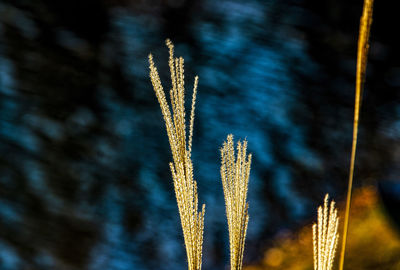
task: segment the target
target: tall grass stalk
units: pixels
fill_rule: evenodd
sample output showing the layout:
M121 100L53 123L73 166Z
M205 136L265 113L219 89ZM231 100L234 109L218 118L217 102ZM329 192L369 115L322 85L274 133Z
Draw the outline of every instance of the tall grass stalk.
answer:
M364 83L367 61L367 57L369 46L368 44L372 19L373 0L364 0L364 4L362 16L360 20L360 24L358 44L357 57L356 83L355 94L355 100L353 130L352 150L351 152L350 167L348 185L344 222L342 246L340 257L339 269L343 270L346 245L350 210L354 170L357 140L359 118L359 114Z
M192 141L194 121L194 114L196 97L198 80L198 76L195 77L193 91L189 127L189 134L187 139L186 126L185 107L184 70L184 61L182 57L174 58L174 47L170 40L166 39L166 44L169 49L169 62L172 84L170 95L172 110L172 114L163 89L157 69L155 66L152 55L149 55L150 73L151 82L161 108L165 123L173 158L173 162L170 163L176 198L180 216L187 256L189 270L200 270L202 263L202 250L204 223L205 205L202 206L202 210L198 213L198 203L197 184L193 177L193 165L191 159Z
M228 135L227 140L221 149L221 176L226 207L226 211L229 234L230 254L230 258L231 270L241 270L242 266L245 240L249 218L247 198L248 184L250 175L251 157L251 153L247 156L246 152L247 148L247 141L237 143L237 156L235 157L234 143L232 135Z

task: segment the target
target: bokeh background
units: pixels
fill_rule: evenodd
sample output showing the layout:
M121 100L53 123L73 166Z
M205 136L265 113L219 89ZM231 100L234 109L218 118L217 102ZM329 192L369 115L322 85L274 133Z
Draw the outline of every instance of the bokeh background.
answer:
M114 0L0 0L0 269L121 270L186 269L186 257L169 167L171 156L162 116L149 79L147 56L152 51L166 89L170 85L165 39L170 38L176 45L176 54L185 57L186 85L192 85L194 76L199 74L199 84L193 146L193 160L200 202L206 204L203 269L229 269L228 236L219 170L220 157L219 148L229 132L237 139L247 138L253 159L249 191L250 219L244 261L251 269L311 269L312 252L309 229L325 193L329 192L342 209L346 191L351 143L357 39L363 1L299 0ZM400 207L400 45L397 37L398 9L396 1L377 1L375 5L365 91L363 97L355 178L356 201L350 225L350 248L346 263L350 269L400 269L399 219Z

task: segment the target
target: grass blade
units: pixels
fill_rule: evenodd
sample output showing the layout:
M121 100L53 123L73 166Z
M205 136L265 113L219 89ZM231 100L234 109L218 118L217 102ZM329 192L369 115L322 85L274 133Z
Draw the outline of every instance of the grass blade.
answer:
M359 113L360 109L367 62L367 57L369 46L368 42L370 33L370 29L372 21L372 16L373 0L365 0L364 2L363 13L360 22L357 56L356 86L355 93L355 100L353 130L352 150L351 152L350 167L348 183L348 187L346 201L346 207L344 220L344 224L342 246L339 265L339 270L343 270L348 228L350 207L351 205L351 198L353 181L356 150L359 118Z

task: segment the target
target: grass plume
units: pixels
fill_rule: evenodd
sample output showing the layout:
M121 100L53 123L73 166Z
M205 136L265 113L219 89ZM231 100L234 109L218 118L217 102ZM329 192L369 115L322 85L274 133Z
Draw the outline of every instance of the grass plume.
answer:
M149 55L150 73L150 78L160 106L165 123L172 154L173 160L170 164L176 197L180 216L187 256L189 270L200 270L202 263L202 250L204 223L205 205L202 206L202 210L198 213L198 203L197 184L193 177L193 165L191 159L191 155L195 105L198 81L198 76L195 77L193 91L189 127L189 133L187 137L185 110L184 65L184 61L182 57L174 58L174 47L171 41L167 39L166 44L169 49L169 65L172 83L172 87L170 95L172 114L164 92L159 75L151 54Z
M333 266L334 259L339 236L338 232L338 228L339 220L337 216L337 210L335 207L335 202L331 201L329 209L328 206L329 195L326 194L323 207L319 205L318 212L318 218L317 223L313 225L312 229L313 233L314 266L314 270L331 270Z
M356 83L355 96L354 122L353 123L353 135L351 156L347 195L346 200L346 207L344 220L344 224L342 246L339 265L339 270L343 270L348 228L352 189L353 181L356 150L358 130L359 115L364 82L367 62L367 58L369 46L369 38L372 21L373 0L364 0L364 4L362 16L360 20L360 24L358 44L357 57Z
M230 252L230 258L231 270L238 270L242 269L242 265L245 241L249 217L248 210L247 195L251 161L251 153L246 157L247 141L237 143L237 157L235 158L234 144L232 135L228 135L227 140L221 149L221 173L226 209L229 234Z

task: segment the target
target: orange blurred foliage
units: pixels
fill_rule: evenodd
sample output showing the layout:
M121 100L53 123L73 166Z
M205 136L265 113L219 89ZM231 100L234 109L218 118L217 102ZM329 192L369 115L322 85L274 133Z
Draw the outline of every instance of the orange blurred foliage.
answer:
M400 270L400 233L394 229L389 219L385 214L377 193L376 189L372 187L365 187L354 192L350 216L350 220L345 262L345 269L382 270ZM257 264L248 266L244 268L246 270L277 269L294 270L309 270L313 269L312 226L310 224L293 233L277 238L274 245L265 252L262 260ZM342 217L344 212L344 204L338 208L342 209L339 216ZM335 260L334 269L336 269L338 262L338 251Z

